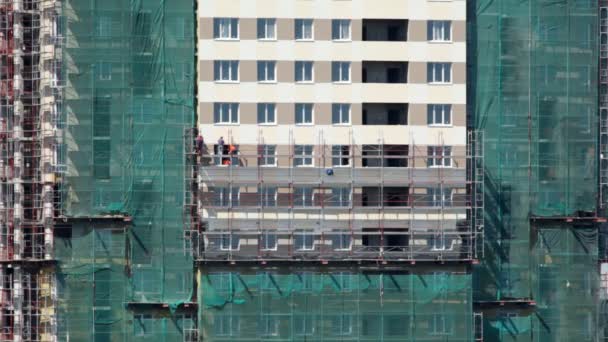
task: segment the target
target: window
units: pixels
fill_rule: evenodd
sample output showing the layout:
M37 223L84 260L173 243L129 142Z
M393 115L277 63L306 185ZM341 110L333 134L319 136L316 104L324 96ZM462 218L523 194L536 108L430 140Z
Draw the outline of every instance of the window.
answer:
M99 62L98 65L98 70L99 79L102 80L111 80L112 78L112 64L109 62Z
M265 207L275 207L277 203L277 187L275 187L262 185L258 187L259 201L259 205Z
M332 40L337 41L347 41L351 40L351 20L333 19L332 22Z
M98 16L95 25L95 36L100 37L110 37L111 35L112 23L112 18L107 16Z
M229 313L227 314L220 314L214 315L213 327L215 336L238 336L240 333L240 323L239 316Z
M430 324L431 328L431 335L449 335L453 334L453 323L449 315L439 314L433 314Z
M260 40L276 40L276 19L265 18L257 19L257 38Z
M296 207L309 207L313 206L313 199L314 193L312 187L294 187L293 192L293 205Z
M213 194L213 205L215 206L226 207L231 205L234 206L239 206L240 188L238 187L214 187L210 189Z
M346 145L332 145L332 167L341 167L350 165L350 146Z
M451 21L440 21L432 20L427 22L427 35L428 41L437 42L447 42L451 41Z
M352 314L343 314L332 317L332 331L333 335L341 336L345 336L353 334L353 318Z
M277 166L276 151L276 145L260 145L259 150L259 157L258 162L260 166Z
M230 40L239 38L239 23L237 18L214 18L214 39L226 39Z
M257 110L258 124L263 124L267 125L276 124L276 107L274 103L259 103L257 106Z
M139 337L150 336L153 334L154 322L152 315L148 314L134 314L134 335Z
M432 62L427 64L427 79L429 83L451 83L451 63L436 63Z
M214 124L238 124L239 120L239 105L236 103L214 103Z
M427 151L428 153L428 159L427 161L428 167L452 167L452 151L451 147L433 146L429 146Z
M452 107L448 104L429 104L427 107L427 121L428 125L433 126L447 126L451 125Z
M315 330L314 327L314 318L309 315L302 314L302 315L297 314L293 316L294 324L294 329L295 335L300 336L308 336L313 335Z
M279 334L279 320L277 316L269 315L263 315L262 317L262 321L261 321L259 326L261 330L260 333L263 336L278 336Z
M346 251L351 249L351 241L352 235L348 232L334 232L333 235L332 241L333 249L339 251Z
M261 235L260 238L260 246L261 250L266 251L276 251L277 249L277 236L275 232L273 231L268 230L264 230Z
M238 251L240 247L240 239L238 235L237 234L229 233L223 233L225 234L221 234L220 241L220 250L225 251Z
M306 104L300 103L295 105L295 123L298 125L312 125L313 123L313 105L311 104Z
M332 199L329 204L331 206L346 207L350 206L351 200L351 187L336 187L331 189L332 193Z
M295 61L295 82L304 83L309 83L313 82L313 61Z
M314 233L311 231L296 231L294 234L294 243L296 251L307 251L314 250Z
M299 40L310 41L314 40L313 21L312 19L295 19L295 40Z
M428 188L427 193L430 201L430 205L434 207L448 207L452 205L452 189L448 188Z
M294 145L294 167L309 167L313 166L313 145Z
M214 80L217 82L238 82L239 78L239 61L234 61L225 60L221 61L214 61Z
M350 108L351 108L350 104L333 104L332 107L332 124L337 125L346 125L350 124Z
M276 82L276 61L258 61L257 66L258 82L266 82L271 83Z
M337 83L351 83L351 62L332 62L332 82Z

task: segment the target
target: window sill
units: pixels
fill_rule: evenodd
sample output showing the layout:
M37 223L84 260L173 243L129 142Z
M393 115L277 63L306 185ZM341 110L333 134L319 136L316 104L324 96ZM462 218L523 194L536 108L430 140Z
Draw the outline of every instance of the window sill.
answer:
M214 41L231 42L236 42L240 41L240 38L214 38Z
M295 81L294 83L297 85L309 85L314 84L314 81Z
M451 40L429 40L428 43L433 44L451 44L454 42Z
M341 127L349 127L353 125L350 123L332 123L332 126Z
M352 41L352 39L332 39L332 42L339 43L351 43Z
M213 81L217 84L238 84L241 82L237 80L238 81L234 81L218 80Z
M265 168L273 168L277 167L277 164L273 164L275 165L259 165L260 167Z
M277 125L276 121L275 123L258 123L258 126L263 126L264 128L264 126L268 127L277 126Z
M214 126L238 126L241 124L239 123L214 123Z
M428 127L433 128L449 128L453 127L453 124L428 124Z
M332 84L339 85L348 85L352 84L352 81L332 81Z
M295 39L296 42L315 42L314 38L312 39Z
M451 82L429 82L426 84L431 85L444 86L449 85L453 85L453 83Z
M298 127L309 127L314 126L314 123L296 123L295 126Z
M271 81L258 81L258 84L275 84L279 83L275 80Z
M274 42L278 41L277 38L258 38L257 40L260 42Z

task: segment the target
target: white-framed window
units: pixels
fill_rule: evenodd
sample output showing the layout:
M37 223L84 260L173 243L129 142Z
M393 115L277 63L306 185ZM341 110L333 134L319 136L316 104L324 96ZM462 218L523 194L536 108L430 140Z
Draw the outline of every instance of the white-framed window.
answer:
M278 316L269 314L264 314L261 321L259 326L260 328L260 336L272 337L279 336L279 325L280 321Z
M214 206L224 206L222 207L231 206L238 206L240 199L240 187L214 187L210 189L213 194L213 202Z
M453 189L449 188L427 188L427 192L431 207L447 207L452 206L452 199Z
M341 167L350 166L350 145L332 145L332 167Z
M309 103L296 103L295 106L295 125L313 125L313 104Z
M277 81L276 76L276 61L257 61L257 76L258 82L267 83L274 83Z
M276 40L276 19L272 18L258 18L257 21L257 38L260 40Z
M214 103L214 124L239 124L239 103Z
M332 334L338 336L347 336L353 334L353 315L351 314L345 313L332 317Z
M429 126L452 126L452 106L449 104L429 104L427 107L427 122Z
M452 67L451 63L447 63L429 62L427 65L427 77L428 83L451 83L452 75Z
M351 62L343 62L337 61L339 62L332 62L332 82L337 83L351 83Z
M230 313L224 314L217 314L213 316L213 330L215 336L240 336L240 317L237 315L233 315L231 311Z
M294 145L294 167L313 167L313 145Z
M332 233L332 245L334 250L339 251L347 251L351 250L352 244L352 237L350 232L345 231L343 232L337 231Z
M313 73L313 61L295 61L295 83L310 83L314 82Z
M310 41L314 40L314 24L313 19L295 19L295 41Z
M313 206L314 202L314 188L310 187L294 187L293 192L293 205L296 207L309 207Z
M220 235L220 250L225 251L238 251L240 248L240 238L237 234L231 233L225 233Z
M257 118L258 124L263 125L272 125L276 124L276 105L273 103L258 103L257 108Z
M264 251L276 251L278 246L277 241L277 236L275 231L269 230L263 230L260 237L260 249Z
M351 41L351 20L343 19L333 19L332 22L332 40L337 41Z
M98 16L96 17L95 26L95 36L98 37L110 37L112 32L112 18L109 16Z
M428 167L452 167L452 148L449 146L429 146L427 149L427 163Z
M297 314L293 316L294 328L294 332L296 336L309 336L313 335L315 331L314 320L314 316L310 315L302 314Z
M266 167L277 167L276 149L276 145L259 145L259 152L258 165Z
M277 194L278 192L277 187L264 185L258 186L259 205L263 207L275 207L277 204Z
M332 124L337 125L349 125L350 121L351 105L349 104L332 104Z
M239 78L239 61L233 60L220 60L218 61L214 61L214 80L217 82L238 82Z
M315 236L312 231L302 230L298 230L294 232L294 246L297 251L310 251L315 249L314 242L315 244Z
M351 187L334 187L331 189L332 193L332 197L331 203L329 203L330 206L345 207L349 207L351 203Z
M239 18L214 18L214 39L223 40L235 40L239 39Z
M112 63L108 62L99 62L98 65L98 70L99 80L105 80L103 81L111 80L112 78Z
M427 35L428 41L435 42L450 42L452 38L451 37L451 21L435 20L431 20L427 22Z

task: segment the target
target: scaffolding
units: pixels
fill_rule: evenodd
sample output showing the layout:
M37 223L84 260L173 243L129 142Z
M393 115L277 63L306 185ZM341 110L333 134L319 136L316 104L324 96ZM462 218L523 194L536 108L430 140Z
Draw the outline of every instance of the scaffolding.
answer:
M195 131L186 131L185 157L188 173L185 177L186 190L191 192L184 205L186 216L186 239L196 258L202 261L416 261L473 261L480 256L478 240L483 240L483 141L481 133L470 132L468 137L469 147L398 145L385 145L381 137L376 144L358 145L350 132L350 145L329 145L324 142L323 132L318 132L316 143L306 156L300 154L291 133L290 145L266 145L260 132L257 145L239 146L228 135L226 146L203 146L202 150L196 149ZM233 145L237 152L229 153L228 147Z

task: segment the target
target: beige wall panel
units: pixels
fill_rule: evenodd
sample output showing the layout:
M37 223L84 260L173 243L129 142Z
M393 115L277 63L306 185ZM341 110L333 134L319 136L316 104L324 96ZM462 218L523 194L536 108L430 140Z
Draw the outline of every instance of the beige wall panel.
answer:
M240 103L239 109L240 123L241 124L257 124L257 104L255 103Z
M277 61L277 78L278 82L283 83L293 83L295 80L295 69L294 62L290 61Z
M329 103L316 103L314 106L314 124L317 125L331 125L331 115L332 105Z
M239 63L239 76L241 82L257 82L257 61L245 60L241 60Z
M408 83L415 84L427 84L427 62L409 62L408 65Z
M331 62L329 61L316 61L314 64L314 79L315 83L330 83L331 81Z
M198 24L199 26L198 39L213 39L213 18L203 17L205 18L199 18Z
M198 74L199 82L209 82L213 81L214 73L214 61L210 60L203 60L199 61L199 67Z
M427 125L427 104L414 104L410 103L408 107L408 125L412 126L421 125Z
M279 40L294 40L295 38L295 34L294 19L280 18L281 19L277 19L277 36Z
M466 105L462 104L455 104L453 105L452 106L452 116L453 114L452 121L454 126L466 126Z
M466 82L466 63L453 63L452 67L453 69L453 83L458 84L465 84Z
M408 41L418 42L422 42L427 41L427 21L421 20L410 20L408 24Z
M452 32L453 38L452 36L453 41L458 42L466 42L466 21L462 21L458 20L459 21L453 21L452 24Z
M331 28L332 30L331 20L327 19L314 19L314 36L315 40L320 41L326 41L331 40Z
M290 125L295 124L295 109L294 104L290 103L281 103L277 104L277 115L278 115L277 119L279 124L284 125Z
M257 19L253 18L240 18L239 23L239 38L242 40L257 40Z

